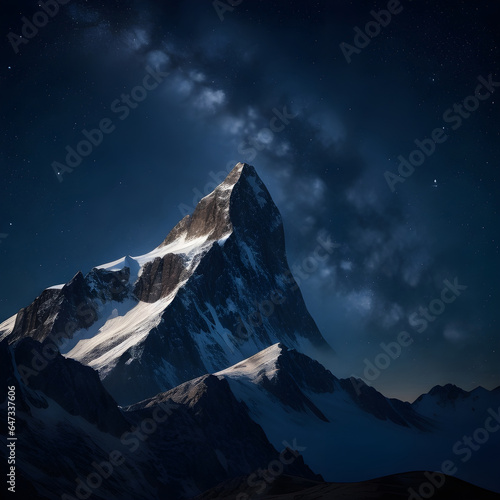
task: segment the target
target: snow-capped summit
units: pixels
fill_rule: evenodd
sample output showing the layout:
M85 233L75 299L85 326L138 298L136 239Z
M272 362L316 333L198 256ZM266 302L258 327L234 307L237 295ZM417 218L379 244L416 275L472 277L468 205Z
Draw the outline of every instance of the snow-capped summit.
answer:
M62 353L96 369L108 390L122 404L129 404L170 388L205 373L213 373L250 356L278 342L309 352L314 348L330 349L307 310L287 263L282 218L268 191L252 166L239 162L220 185L198 203L192 215L185 216L170 232L158 247L141 256L125 256L112 262L94 267L85 277L80 271L68 284L47 289L30 305L0 325L0 339L7 337L9 342L28 336L42 341L48 338L65 338L59 344Z
M218 375L236 379L245 377L257 384L261 382L264 378L271 379L277 376L279 360L283 352L289 351L283 344L279 343L265 349L251 357L215 374Z
M277 387L282 386L288 394L293 385L305 390L310 390L319 393L333 392L337 379L330 371L326 369L318 362L294 349L290 349L282 343L277 343L247 359L215 374L217 376L235 380L245 380L259 386L265 387L268 391L271 386Z

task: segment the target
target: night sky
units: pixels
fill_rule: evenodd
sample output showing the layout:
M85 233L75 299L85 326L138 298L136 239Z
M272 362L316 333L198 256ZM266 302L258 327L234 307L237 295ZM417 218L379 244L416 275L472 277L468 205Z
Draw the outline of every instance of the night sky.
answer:
M289 264L300 283L308 308L337 355L321 360L338 376L364 376L366 361L383 363L382 348L405 330L413 340L371 383L385 394L411 400L437 384L454 383L468 390L480 385L492 389L500 384L498 227L500 148L499 116L500 102L499 19L497 2L435 1L254 1L185 1L67 1L48 21L39 2L6 1L1 15L0 256L0 320L5 319L30 303L45 287L70 280L75 273L129 254L142 255L159 244L173 226L241 160L255 166L283 216ZM374 11L390 8L394 12L384 28L371 23L372 39L362 34ZM86 156L72 169L65 167L67 148L79 148ZM313 257L319 242L335 241L327 260L319 262ZM100 126L104 132L93 132L90 150L80 141ZM447 304L440 299L446 280L459 290L444 292ZM416 139L429 154L418 153ZM22 27L35 20L43 27Z

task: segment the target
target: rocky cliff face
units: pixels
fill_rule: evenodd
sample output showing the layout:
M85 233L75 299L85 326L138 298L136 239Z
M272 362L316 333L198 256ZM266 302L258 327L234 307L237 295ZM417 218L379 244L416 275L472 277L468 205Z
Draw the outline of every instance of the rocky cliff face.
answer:
M103 269L93 269L85 276L79 271L71 281L59 288L47 288L28 306L20 310L16 315L13 329L2 336L12 342L25 337L30 337L41 342L50 337L54 339L71 338L77 330L88 328L97 320L99 307L108 302L122 302L129 294L127 283L130 277L130 269L126 267L114 273Z
M135 296L141 301L148 302L155 302L161 298L165 297L172 293L183 279L188 276L188 272L184 265L184 260L177 254L168 254L161 258L159 256L154 260L145 264L143 268L142 273L135 285L134 292Z

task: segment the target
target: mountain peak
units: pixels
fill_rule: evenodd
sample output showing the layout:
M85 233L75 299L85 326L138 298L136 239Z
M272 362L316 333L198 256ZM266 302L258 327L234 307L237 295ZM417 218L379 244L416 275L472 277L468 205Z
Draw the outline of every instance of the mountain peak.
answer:
M228 376L234 378L245 377L255 383L259 383L264 377L271 379L277 374L278 368L278 359L289 349L282 343L277 343L261 351L245 360L215 374L217 376Z
M115 261L95 267L86 275L78 274L63 289L47 290L13 320L0 325L0 333L11 341L27 336L42 341L53 332L64 332L68 323L76 327L66 335L73 340L63 349L66 356L83 362L98 371L105 386L120 404L130 404L207 373L214 373L271 346L265 353L249 360L257 384L264 380L288 383L292 366L299 366L299 380L314 388L315 368L286 347L307 349L330 349L310 315L288 266L281 216L266 187L252 166L239 162L221 183L198 203L192 215L184 217L173 229L162 244L147 254L135 257L127 255Z
M463 400L469 397L470 393L453 384L449 383L443 386L439 385L432 387L430 391L419 396L412 404L419 409L424 405L431 404L436 404L439 406L444 406L459 400Z
M457 398L461 396L466 396L467 392L453 384L449 383L443 386L439 385L434 386L429 392L428 394L432 396L445 397L452 400Z
M243 378L256 385L267 385L269 381L289 388L291 383L296 384L301 388L311 390L318 393L333 392L336 378L318 362L294 349L290 349L281 342L275 344L268 348L263 350L247 359L215 374L216 376L237 379Z
M170 244L179 239L190 240L206 236L207 241L215 241L226 237L231 234L235 220L238 220L238 212L249 209L253 212L258 211L266 206L267 204L272 216L276 216L277 210L265 186L259 177L254 167L245 163L238 163L231 171L221 184L217 186L214 190L199 201L192 215L187 215L173 228L159 247L163 247ZM281 218L278 211L279 225L281 225ZM255 206L255 210L251 210L251 206Z

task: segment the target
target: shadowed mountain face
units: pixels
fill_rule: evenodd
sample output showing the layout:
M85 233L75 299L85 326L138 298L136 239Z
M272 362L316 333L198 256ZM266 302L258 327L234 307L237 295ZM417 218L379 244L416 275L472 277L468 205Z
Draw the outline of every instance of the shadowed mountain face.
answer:
M279 341L303 350L330 349L307 310L300 292L289 270L285 253L284 233L280 214L254 168L246 164L238 164L216 189L200 201L192 215L184 217L172 230L161 245L148 254L135 258L129 256L96 268L86 275L79 273L66 285L45 290L32 304L18 313L15 319L0 325L0 334L11 342L28 336L41 341L55 338L63 353L98 370L105 386L120 404L129 404L166 390L192 378L222 369Z

